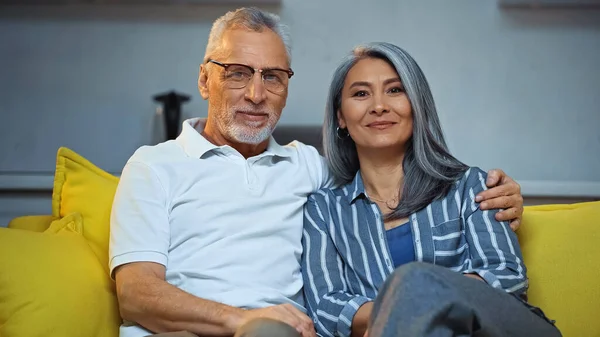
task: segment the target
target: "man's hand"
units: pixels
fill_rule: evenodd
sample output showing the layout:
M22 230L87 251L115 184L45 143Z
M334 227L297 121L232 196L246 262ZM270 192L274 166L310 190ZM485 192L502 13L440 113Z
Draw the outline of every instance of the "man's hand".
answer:
M305 314L290 304L284 304L280 305L272 306L264 308L248 310L244 312L240 326L254 319L261 318L268 318L281 321L293 327L300 333L302 337L316 337L316 332L312 320Z
M480 206L481 210L504 209L497 213L495 217L497 221L510 221L510 227L515 231L520 227L523 211L523 199L521 192L520 185L507 175L500 169L489 170L486 184L489 189L478 194L475 199L476 202L480 202Z

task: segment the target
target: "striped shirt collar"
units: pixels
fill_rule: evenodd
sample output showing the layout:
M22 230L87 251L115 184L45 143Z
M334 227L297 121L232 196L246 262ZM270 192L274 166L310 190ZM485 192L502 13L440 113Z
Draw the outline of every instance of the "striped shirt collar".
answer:
M356 173L354 180L343 187L347 194L348 204L352 204L360 197L367 197L362 178L360 170Z

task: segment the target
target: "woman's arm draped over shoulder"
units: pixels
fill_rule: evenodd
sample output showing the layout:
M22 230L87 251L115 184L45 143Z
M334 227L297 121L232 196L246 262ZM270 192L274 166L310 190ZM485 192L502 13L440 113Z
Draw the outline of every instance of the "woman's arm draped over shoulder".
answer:
M344 275L344 264L338 252L328 229L329 219L328 206L322 194L315 194L310 196L305 208L304 217L302 271L305 284L304 288L308 313L314 321L317 332L324 336L350 336L352 323L355 314L362 305L373 299L350 293Z
M465 233L469 246L470 258L470 268L463 273L476 273L492 286L510 292L520 294L527 290L527 282L526 269L516 234L512 231L507 222L500 222L495 219L495 214L500 210L481 210L478 204L475 200L475 196L486 189L486 173L477 168L471 168L466 174L465 189L463 193L463 201L462 214L465 221Z

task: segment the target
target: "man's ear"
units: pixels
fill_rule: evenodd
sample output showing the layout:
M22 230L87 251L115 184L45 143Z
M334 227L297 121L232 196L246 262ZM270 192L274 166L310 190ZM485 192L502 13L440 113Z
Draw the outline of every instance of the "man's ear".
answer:
M209 98L209 92L207 83L208 81L208 75L207 70L204 64L201 64L199 68L198 87L200 93L203 99L206 100Z
M340 128L344 129L348 127L347 126L344 118L340 110L338 110L337 113L338 124Z

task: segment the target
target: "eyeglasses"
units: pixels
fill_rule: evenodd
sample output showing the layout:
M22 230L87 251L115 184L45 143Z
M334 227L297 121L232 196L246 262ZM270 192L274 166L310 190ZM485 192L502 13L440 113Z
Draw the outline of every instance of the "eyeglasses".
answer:
M224 78L227 86L232 89L240 89L245 87L254 76L255 72L259 72L266 90L277 94L282 93L287 89L289 80L295 73L290 69L286 70L277 68L257 69L244 64L222 63L211 59L207 61L220 66L225 70Z

